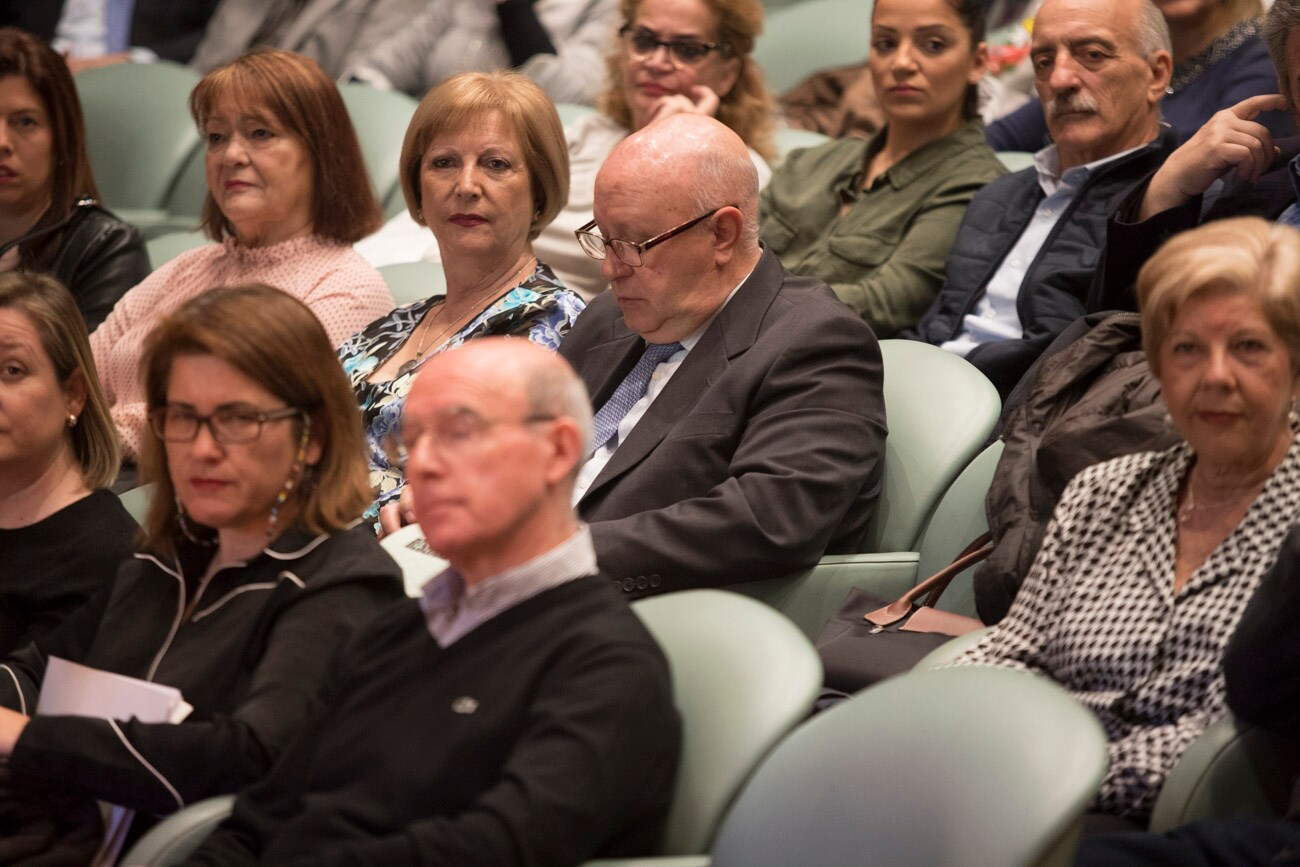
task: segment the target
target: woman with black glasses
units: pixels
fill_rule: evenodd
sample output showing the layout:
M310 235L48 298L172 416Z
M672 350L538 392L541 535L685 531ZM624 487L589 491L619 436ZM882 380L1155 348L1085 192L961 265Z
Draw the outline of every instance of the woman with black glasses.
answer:
M350 389L319 321L306 306L281 291L261 285L205 291L164 320L147 341L143 365L149 424L143 456L144 477L156 485L139 552L121 568L112 587L73 614L61 627L0 664L0 754L9 761L0 782L0 840L24 835L35 816L59 830L47 844L68 847L99 845L99 814L93 799L149 814L168 813L200 798L235 791L263 776L302 721L308 703L321 687L335 646L355 627L401 596L399 570L357 518L370 499L360 422ZM194 710L178 725L88 716L32 716L52 656L177 689Z

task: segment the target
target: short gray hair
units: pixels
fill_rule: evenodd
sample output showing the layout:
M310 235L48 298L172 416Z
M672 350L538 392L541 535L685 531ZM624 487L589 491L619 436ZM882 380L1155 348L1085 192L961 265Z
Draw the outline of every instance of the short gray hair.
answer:
M585 457L591 448L592 428L592 411L591 400L583 383L569 365L562 361L557 364L545 364L531 367L526 374L525 390L530 414L571 418L577 424L581 438L581 455ZM581 459L574 467L575 476L582 463Z
M1300 27L1300 0L1274 0L1264 17L1263 34L1271 59L1277 74L1280 92L1294 110L1295 103L1293 89L1292 74L1287 53L1287 43L1290 34Z
M726 205L734 205L741 211L743 218L741 241L743 249L755 249L759 242L758 172L750 158L740 159L738 155L720 152L701 159L697 167L696 183L691 193L691 199L695 216Z
M1135 39L1138 50L1144 57L1149 57L1158 51L1163 50L1172 53L1172 41L1167 22L1163 15L1151 0L1139 0L1138 23Z

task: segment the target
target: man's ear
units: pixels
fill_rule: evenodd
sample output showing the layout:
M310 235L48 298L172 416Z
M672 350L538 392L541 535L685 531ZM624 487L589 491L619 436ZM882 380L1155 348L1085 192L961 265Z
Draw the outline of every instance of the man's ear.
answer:
M584 457L582 453L582 438L577 424L571 417L561 416L552 421L548 441L551 447L551 454L547 462L544 477L548 484L554 485L567 478L571 478Z
M715 262L720 265L725 264L735 255L744 231L744 217L741 211L733 206L726 206L719 210L713 217L713 237L715 252Z
M1152 73L1152 80L1148 88L1148 99L1151 104L1155 104L1165 97L1172 75L1172 57L1168 51L1161 49L1153 53L1147 60Z

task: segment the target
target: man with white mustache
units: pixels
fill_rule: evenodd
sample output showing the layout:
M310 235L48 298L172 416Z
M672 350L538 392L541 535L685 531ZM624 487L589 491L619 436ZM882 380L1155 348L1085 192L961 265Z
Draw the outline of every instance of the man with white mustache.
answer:
M1005 398L1039 354L1072 321L1088 311L1087 294L1106 234L1106 219L1133 186L1158 166L1173 149L1177 137L1160 123L1159 103L1169 83L1172 67L1169 32L1162 15L1149 0L1046 0L1035 21L1031 53L1039 93L1052 142L1034 155L1034 167L995 180L974 197L948 257L945 284L932 307L909 335L963 355L990 378Z

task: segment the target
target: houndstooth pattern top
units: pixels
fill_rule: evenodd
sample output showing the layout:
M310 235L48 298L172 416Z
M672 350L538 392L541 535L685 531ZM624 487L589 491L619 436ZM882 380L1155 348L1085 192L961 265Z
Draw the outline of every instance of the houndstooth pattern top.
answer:
M1109 739L1109 768L1092 807L1100 811L1138 817L1148 815L1171 767L1205 727L1226 713L1223 658L1226 645L1263 574L1272 566L1284 537L1300 517L1300 440L1294 433L1291 447L1235 531L1213 552L1177 594L1173 594L1177 495L1195 456L1188 445L1122 457L1088 468L1071 482L1059 502L1035 563L1006 618L953 665L997 665L1042 673L1057 681L1097 715Z

